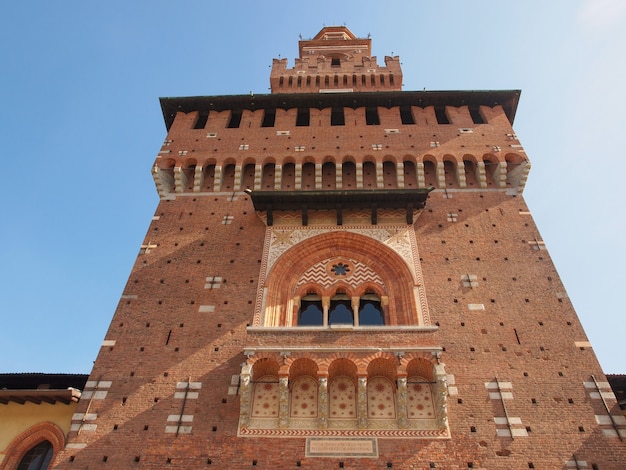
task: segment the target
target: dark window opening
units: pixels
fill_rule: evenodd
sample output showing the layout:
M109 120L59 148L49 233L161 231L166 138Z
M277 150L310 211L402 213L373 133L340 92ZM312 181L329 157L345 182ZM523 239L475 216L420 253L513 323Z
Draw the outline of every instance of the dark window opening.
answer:
M441 106L436 106L435 108L435 112L438 125L439 124L450 124L450 123L445 110L445 107Z
M380 300L375 294L366 294L360 299L359 312L359 326L373 326L384 325L384 318Z
M291 88L293 87L293 77L291 76L289 77L288 78L288 87Z
M332 58L331 61L331 66L340 66L340 59L338 58Z
M242 115L242 111L240 110L231 110L231 114L230 119L227 126L229 128L239 128L241 121Z
M390 85L394 85L394 76L395 75L391 74L390 73L389 78Z
M298 108L297 113L296 126L309 126L310 124L310 113L309 108Z
M333 81L334 86L338 86L339 84L339 77L336 75L335 74Z
M275 109L267 109L265 110L264 111L264 117L262 123L262 127L274 127L275 123L276 111Z
M194 125L194 129L204 129L206 125L208 118L209 114L208 111L200 111Z
M315 81L315 86L318 87L320 86L320 77L318 76L316 76Z
M383 85L385 84L385 78L384 74L380 74L380 84Z
M281 76L279 79L279 87L281 87L282 88L284 84L284 77Z
M321 297L315 294L308 294L302 298L298 318L298 326L323 326L323 314Z
M342 108L333 107L331 113L331 126L344 126L345 124L345 120L344 109Z
M368 125L380 125L380 121L377 107L367 107L365 111L366 123Z
M367 76L363 75L361 77L361 82L364 87L366 84L366 77Z
M326 75L324 80L324 84L326 87L330 86L330 79L328 75Z
M331 305L329 311L329 325L354 325L353 314L350 298L344 294L338 294L331 299Z
M469 111L473 122L475 124L484 124L486 123L480 111L479 107L469 107Z
M27 451L27 452L21 460L17 468L19 470L46 470L51 462L53 455L53 449L52 445L48 440L44 440Z
M413 116L412 111L410 106L400 106L400 113L402 124L409 125L415 124L415 121Z

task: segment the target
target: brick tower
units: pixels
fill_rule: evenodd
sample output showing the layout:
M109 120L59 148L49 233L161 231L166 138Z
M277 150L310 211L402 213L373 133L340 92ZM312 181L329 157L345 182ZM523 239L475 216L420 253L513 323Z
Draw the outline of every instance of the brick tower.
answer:
M76 413L66 448L56 459L57 468L220 468L354 468L618 469L626 466L626 425L521 194L531 165L512 128L520 91L401 91L402 73L398 57L385 57L383 67L371 53L371 40L359 38L345 27L325 27L312 40L302 40L293 69L284 58L273 60L270 95L209 96L160 99L168 133L152 169L160 200Z

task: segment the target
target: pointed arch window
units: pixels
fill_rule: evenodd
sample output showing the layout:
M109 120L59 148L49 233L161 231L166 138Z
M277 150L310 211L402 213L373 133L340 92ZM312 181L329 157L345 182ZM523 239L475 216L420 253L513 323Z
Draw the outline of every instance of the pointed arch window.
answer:
M331 300L329 312L329 325L354 325L353 312L351 308L351 300L349 296L338 292Z
M385 324L381 300L375 293L366 293L360 298L359 307L359 326L379 326Z
M47 470L54 453L52 444L48 440L44 440L27 451L23 458L21 460L17 468L19 470Z
M323 316L322 300L320 296L314 293L305 295L301 300L300 309L298 316L298 326L323 326Z

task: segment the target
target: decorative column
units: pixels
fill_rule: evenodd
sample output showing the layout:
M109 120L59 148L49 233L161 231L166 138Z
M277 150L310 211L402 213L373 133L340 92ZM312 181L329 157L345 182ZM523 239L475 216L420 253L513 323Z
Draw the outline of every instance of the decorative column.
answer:
M407 377L399 377L397 380L396 408L397 414L397 421L399 429L407 429L409 426L408 421L407 398Z
M359 327L359 313L360 301L360 297L356 296L352 296L354 297L351 297L351 304L353 312L354 321L353 323L355 327Z
M367 377L358 377L357 407L358 427L360 429L365 429L368 427L367 408Z
M323 325L324 327L328 327L329 323L329 317L330 301L330 297L328 296L324 296L322 297L323 319Z
M390 317L389 314L389 297L387 296L381 296L381 306L383 313L383 318L385 322L387 325Z
M279 428L285 428L289 427L289 394L288 377L279 377Z
M448 424L447 413L447 377L445 371L445 364L438 364L434 367L435 375L435 383L433 387L433 392L435 405L436 421L440 429L446 429Z
M250 385L251 381L251 365L247 364L244 364L241 369L239 390L240 402L240 427L246 427L249 423L251 408L250 410L251 402L251 394L252 390Z
M301 306L301 297L296 295L293 299L291 313L291 318L286 319L288 320L287 326L295 326L297 325L299 321L298 314L300 310Z
M319 377L318 382L318 427L322 429L327 428L328 424L328 393L327 384L328 380L327 377Z

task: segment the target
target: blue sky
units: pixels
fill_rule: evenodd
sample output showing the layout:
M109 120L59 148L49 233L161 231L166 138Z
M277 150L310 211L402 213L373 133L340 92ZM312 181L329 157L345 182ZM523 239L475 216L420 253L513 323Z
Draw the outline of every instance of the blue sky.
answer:
M268 92L271 60L276 57L296 58L298 36L313 37L324 25L345 24L358 36L372 35L374 55L401 55L405 90L453 90L522 89L514 127L533 165L524 196L605 372L624 373L622 303L626 257L624 248L626 193L622 190L626 169L621 140L626 99L622 89L626 81L626 1L614 0L340 1L294 2L126 1L112 0L105 2L24 0L0 2L0 44L2 99L0 132L5 198L1 207L0 252L0 372L89 372L159 200L149 170L166 134L158 97Z

